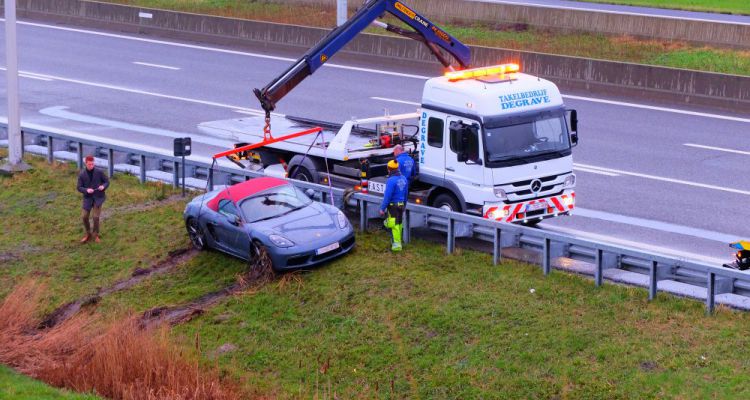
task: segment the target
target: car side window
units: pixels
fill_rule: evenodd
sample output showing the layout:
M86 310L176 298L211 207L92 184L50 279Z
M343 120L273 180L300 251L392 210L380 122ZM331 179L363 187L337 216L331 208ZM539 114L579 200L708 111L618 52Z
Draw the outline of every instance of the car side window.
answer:
M238 216L238 213L236 208L233 202L229 200L225 199L224 199L219 202L219 213L229 216Z

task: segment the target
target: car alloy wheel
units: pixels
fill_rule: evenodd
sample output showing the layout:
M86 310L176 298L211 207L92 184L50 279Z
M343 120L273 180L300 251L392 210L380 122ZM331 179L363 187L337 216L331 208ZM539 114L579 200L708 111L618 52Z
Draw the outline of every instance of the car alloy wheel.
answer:
M192 244L195 249L199 250L204 250L206 247L206 238L196 219L192 218L188 220L187 227L188 234Z

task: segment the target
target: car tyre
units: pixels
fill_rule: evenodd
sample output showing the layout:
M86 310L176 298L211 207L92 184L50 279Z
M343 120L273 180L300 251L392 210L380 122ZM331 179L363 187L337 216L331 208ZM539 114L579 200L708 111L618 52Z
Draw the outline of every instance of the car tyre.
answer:
M208 247L205 234L199 224L196 218L190 218L186 223L186 227L188 235L194 248L200 251L207 249Z
M266 247L259 241L253 240L251 244L249 262L249 271L248 276L250 281L263 283L271 280L275 275L275 271L272 260Z

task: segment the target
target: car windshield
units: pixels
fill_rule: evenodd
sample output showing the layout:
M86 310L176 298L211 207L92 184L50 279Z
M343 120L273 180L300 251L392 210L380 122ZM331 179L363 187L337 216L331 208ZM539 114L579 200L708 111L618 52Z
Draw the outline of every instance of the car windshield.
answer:
M240 203L240 207L244 215L248 222L255 222L280 216L309 205L312 201L308 196L291 184L287 184L278 186L247 198Z
M489 126L485 128L485 147L489 161L497 161L518 158L524 158L540 154L566 150L570 148L570 144L565 121L563 115L551 116L547 115L537 119L518 124L493 127Z

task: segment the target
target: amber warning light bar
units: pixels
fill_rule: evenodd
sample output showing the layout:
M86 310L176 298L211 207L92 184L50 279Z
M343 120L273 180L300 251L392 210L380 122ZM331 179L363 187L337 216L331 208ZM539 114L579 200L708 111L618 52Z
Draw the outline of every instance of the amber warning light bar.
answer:
M500 75L517 72L521 69L518 64L510 63L509 64L505 64L457 71L450 71L445 74L449 81L455 81L488 76Z

